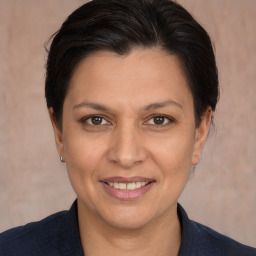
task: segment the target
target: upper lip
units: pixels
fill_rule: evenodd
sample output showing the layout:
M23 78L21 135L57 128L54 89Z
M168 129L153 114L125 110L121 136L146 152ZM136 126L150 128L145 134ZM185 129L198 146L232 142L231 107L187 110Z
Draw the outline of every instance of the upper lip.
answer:
M137 177L127 177L113 176L115 177L110 177L100 180L102 182L108 182L106 183L113 182L125 183L140 182L150 182L154 181L154 179L150 179L150 178L135 176Z

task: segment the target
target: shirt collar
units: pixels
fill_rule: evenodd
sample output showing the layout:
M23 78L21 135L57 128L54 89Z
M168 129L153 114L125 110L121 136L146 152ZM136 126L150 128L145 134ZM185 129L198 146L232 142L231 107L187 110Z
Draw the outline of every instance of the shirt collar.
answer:
M77 200L75 200L70 209L67 213L66 224L66 225L63 231L68 233L65 234L68 239L67 239L63 246L63 251L67 252L66 253L65 255L70 255L83 256L83 250L81 242L79 228L78 219Z
M191 225L191 221L188 217L187 214L181 205L178 203L177 211L181 227L182 236L181 239L181 246L179 252L179 256L188 255L190 255L191 251L190 251L193 246L194 231Z
M69 237L69 242L64 244L64 251L68 252L72 252L71 254L67 253L66 255L71 255L83 256L83 251L80 237L78 219L77 200L75 200L67 214L65 232L70 231L65 235ZM194 244L193 240L196 234L191 224L191 222L182 206L178 203L177 211L181 227L182 232L181 245L179 252L179 256L188 255L191 253L191 248L193 248L193 244Z

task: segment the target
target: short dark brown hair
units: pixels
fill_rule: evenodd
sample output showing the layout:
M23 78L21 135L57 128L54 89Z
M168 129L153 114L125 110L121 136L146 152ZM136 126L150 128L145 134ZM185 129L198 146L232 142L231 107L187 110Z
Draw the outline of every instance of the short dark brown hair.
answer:
M174 54L178 56L183 65L184 69L193 98L196 126L200 124L201 118L208 106L215 110L219 95L218 75L214 53L210 38L208 34L198 22L180 5L170 0L94 0L85 4L73 12L67 19L56 33L52 37L52 42L49 50L46 68L45 94L48 108L52 107L54 111L54 117L61 128L62 118L63 103L69 87L70 80L78 63L89 55L99 50L108 50L123 55L128 54L136 47L148 48L155 47L159 47L168 54Z

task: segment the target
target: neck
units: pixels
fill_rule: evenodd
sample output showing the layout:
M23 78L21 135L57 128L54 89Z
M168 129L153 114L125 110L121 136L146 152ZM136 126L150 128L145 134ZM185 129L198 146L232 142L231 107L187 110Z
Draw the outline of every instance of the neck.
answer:
M115 256L119 255L126 256L130 255L137 256L153 256L157 255L160 256L177 256L181 242L181 230L179 220L177 214L177 204L171 212L168 212L164 215L140 228L132 229L122 229L109 225L98 216L86 209L84 205L78 202L78 215L80 234L83 249L86 256L97 256L108 255Z

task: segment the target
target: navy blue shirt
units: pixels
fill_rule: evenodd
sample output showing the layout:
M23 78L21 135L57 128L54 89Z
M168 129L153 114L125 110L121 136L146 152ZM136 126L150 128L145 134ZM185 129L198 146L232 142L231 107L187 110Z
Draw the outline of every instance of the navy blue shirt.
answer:
M75 201L69 211L63 211L52 215L38 222L30 223L26 225L8 230L0 234L0 256L83 256L83 251L80 239L77 212L77 202ZM241 244L205 226L190 220L187 215L184 209L178 204L178 214L182 229L182 238L181 247L179 252L179 256L234 256L256 256L256 249Z

